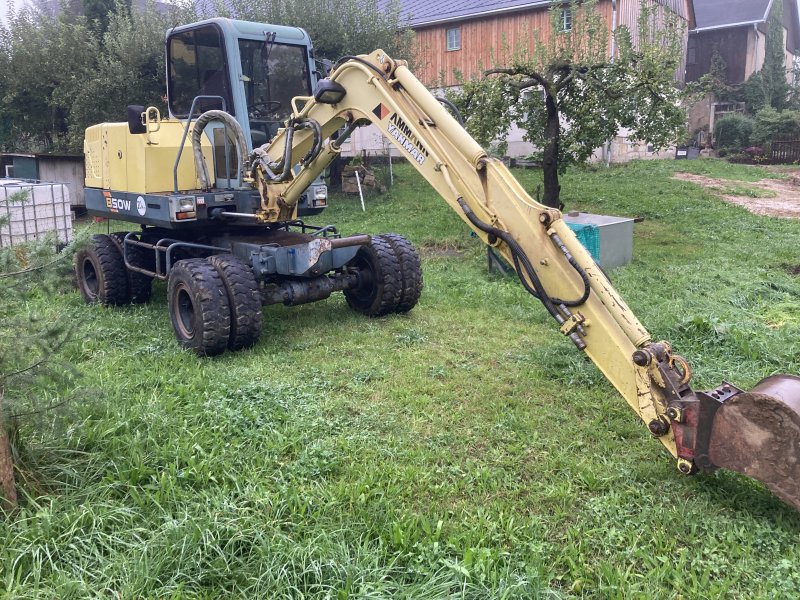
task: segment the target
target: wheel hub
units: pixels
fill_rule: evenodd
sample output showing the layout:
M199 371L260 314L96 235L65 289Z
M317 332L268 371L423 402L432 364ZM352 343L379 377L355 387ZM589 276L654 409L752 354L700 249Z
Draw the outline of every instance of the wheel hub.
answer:
M177 324L180 329L182 334L187 338L193 337L195 329L195 309L193 301L189 292L184 286L180 286L176 293L177 297Z
M87 257L83 262L82 267L82 275L83 273L82 281L84 289L89 296L93 298L97 297L99 289L99 283L95 267L91 260Z

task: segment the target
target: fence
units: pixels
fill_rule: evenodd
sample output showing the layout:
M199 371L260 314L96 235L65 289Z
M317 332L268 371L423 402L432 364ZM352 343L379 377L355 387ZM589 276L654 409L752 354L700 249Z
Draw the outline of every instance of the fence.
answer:
M771 144L771 161L777 163L782 163L784 164L800 162L800 140L794 140L792 141L773 141Z

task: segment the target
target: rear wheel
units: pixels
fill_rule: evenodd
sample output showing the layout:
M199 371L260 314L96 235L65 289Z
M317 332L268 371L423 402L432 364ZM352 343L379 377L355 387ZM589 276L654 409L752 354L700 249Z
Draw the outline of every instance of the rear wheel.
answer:
M358 272L360 283L357 287L345 290L344 294L349 306L358 312L372 317L383 316L396 310L401 298L402 286L402 277L400 271L400 267L396 254L391 244L380 236L374 236L369 244L363 245L348 266Z
M237 350L252 346L257 342L260 336L262 323L261 298L257 281L250 266L234 256L229 254L211 256L209 261L215 267L221 278L227 293L230 310L230 331L228 343L228 349Z
M214 266L206 259L189 259L176 262L170 272L168 286L168 304L171 320L176 337L183 347L192 350L201 356L212 356L224 352L228 344L230 331L230 311L228 297L222 279Z
M418 303L423 287L423 278L420 258L411 242L399 234L392 233L379 236L389 242L397 258L400 270L401 289L400 299L394 312L403 313L408 312Z
M126 265L126 270L131 303L137 304L141 304L149 302L152 292L152 278L144 274L128 269ZM127 248L128 262L133 265L142 268L153 271L154 269L154 260L152 253L143 248L136 246L132 244L128 244ZM123 258L125 253L124 244L124 239L128 232L116 232L110 235L117 243Z
M127 303L130 298L125 266L118 246L109 235L93 235L90 244L78 251L74 258L74 266L77 285L82 296L86 302L90 304L97 303L105 305L118 305Z

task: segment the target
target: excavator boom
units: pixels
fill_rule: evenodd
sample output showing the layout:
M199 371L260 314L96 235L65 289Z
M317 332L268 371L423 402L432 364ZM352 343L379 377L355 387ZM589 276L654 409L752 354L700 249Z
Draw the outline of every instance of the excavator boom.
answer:
M523 286L546 307L563 334L596 364L652 433L677 461L678 469L685 474L725 467L763 482L780 498L800 511L800 378L788 375L768 377L748 392L727 384L706 392L693 391L689 364L665 342L655 343L563 220L560 212L535 202L500 161L491 158L408 69L403 61L395 61L380 50L368 55L352 57L335 67L328 79L321 80L313 97L295 97L292 118L271 142L254 151L245 167L261 195L260 219L266 222L292 218L298 198L308 184L338 155L342 139L359 126L371 123L377 126L476 234L513 264Z

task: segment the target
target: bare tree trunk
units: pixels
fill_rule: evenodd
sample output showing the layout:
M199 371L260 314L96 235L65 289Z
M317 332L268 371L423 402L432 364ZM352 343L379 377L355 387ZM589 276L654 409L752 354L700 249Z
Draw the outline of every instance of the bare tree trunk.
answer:
M5 420L2 416L3 406L3 390L0 388L0 496L0 504L2 504L2 508L8 511L13 510L17 507L17 495L14 471L13 457L10 440Z
M560 139L560 124L558 110L555 100L552 95L546 94L546 101L547 119L545 129L545 145L543 151L543 170L544 192L542 203L553 208L562 209L563 205L560 200L560 187L558 169L558 159Z

